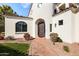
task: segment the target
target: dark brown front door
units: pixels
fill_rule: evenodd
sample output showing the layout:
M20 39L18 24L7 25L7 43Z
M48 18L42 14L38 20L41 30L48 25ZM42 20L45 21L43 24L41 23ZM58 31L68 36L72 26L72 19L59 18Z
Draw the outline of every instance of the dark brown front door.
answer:
M43 22L41 23L39 23L38 26L38 36L40 37L44 37L45 35L45 23Z

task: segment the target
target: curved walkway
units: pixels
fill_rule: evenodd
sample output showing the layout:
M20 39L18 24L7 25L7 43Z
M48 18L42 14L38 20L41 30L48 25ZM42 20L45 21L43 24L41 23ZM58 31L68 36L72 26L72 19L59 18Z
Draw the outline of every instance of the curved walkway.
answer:
M70 56L74 55L79 56L79 50L78 52L79 48L79 44L75 44L61 43L56 43L54 46L53 44L49 39L43 38L39 38L39 37L35 39L30 42L31 44L29 52L29 55L38 56ZM69 52L64 51L63 46L65 45L69 47Z

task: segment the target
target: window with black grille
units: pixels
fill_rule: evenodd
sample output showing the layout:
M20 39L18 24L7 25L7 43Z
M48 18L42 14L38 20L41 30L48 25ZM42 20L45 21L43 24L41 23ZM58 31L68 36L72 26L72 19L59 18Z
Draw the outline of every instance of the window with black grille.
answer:
M16 32L27 32L27 24L25 22L21 21L20 21L16 23Z
M59 25L63 25L63 20L60 20L58 21Z

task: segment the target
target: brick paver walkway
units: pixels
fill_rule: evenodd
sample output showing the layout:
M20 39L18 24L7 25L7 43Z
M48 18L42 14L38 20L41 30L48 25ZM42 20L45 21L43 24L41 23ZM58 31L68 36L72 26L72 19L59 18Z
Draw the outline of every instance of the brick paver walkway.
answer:
M54 46L53 44L49 39L43 38L37 38L31 41L31 46L29 51L29 55L38 56L66 56L70 55L68 56L72 55L70 56L74 55L78 55L79 57L79 51L78 53L79 45L78 44L74 44L62 43L56 43ZM63 49L63 45L64 45L68 46L70 51L68 52L64 51Z
M58 55L54 49L51 49L54 47L50 46L53 44L49 42L51 41L45 38L37 38L32 41L31 42L30 54L33 55L48 55L46 56L53 55Z

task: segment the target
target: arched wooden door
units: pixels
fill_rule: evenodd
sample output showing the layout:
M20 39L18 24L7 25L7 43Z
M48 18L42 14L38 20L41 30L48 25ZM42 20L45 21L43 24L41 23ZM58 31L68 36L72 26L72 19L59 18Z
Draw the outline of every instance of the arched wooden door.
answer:
M45 37L45 23L44 22L40 22L39 24L38 22L38 36L41 37Z
M45 23L44 19L39 18L38 20L37 18L36 25L36 36L41 37L45 37Z

